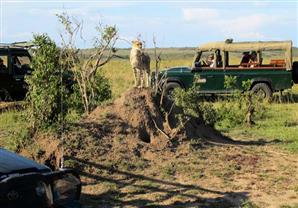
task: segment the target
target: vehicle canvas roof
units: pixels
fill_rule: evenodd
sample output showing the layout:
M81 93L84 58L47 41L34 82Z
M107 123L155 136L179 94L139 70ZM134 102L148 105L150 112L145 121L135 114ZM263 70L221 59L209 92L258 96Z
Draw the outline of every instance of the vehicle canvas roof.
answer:
M197 51L209 51L218 49L222 51L240 52L247 51L261 51L280 50L284 50L285 52L286 67L289 69L291 68L292 58L292 43L291 39L286 41L266 41L244 42L234 42L230 43L226 42L210 42L202 45L197 48Z
M206 51L210 50L217 49L228 51L249 51L253 50L257 51L268 50L291 50L292 46L292 41L259 41L255 42L235 42L231 43L223 42L210 42L202 45L198 47L198 50L202 51Z

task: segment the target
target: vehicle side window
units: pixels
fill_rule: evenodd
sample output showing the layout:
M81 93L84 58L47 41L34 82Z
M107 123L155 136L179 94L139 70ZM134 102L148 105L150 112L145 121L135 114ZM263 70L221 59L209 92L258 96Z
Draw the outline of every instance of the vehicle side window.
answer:
M9 73L8 66L8 57L4 55L0 55L0 74L7 74Z
M280 50L257 51L251 50L253 51L233 52L229 52L227 58L228 56L227 65L226 63L227 68L257 68L284 68L286 67L285 52L286 51Z
M285 68L286 66L285 55L285 51L281 50L273 50L271 51L262 51L262 65L260 66L267 67L281 67Z
M226 64L228 68L251 68L260 67L261 62L259 53L256 51L244 51L240 52L238 51L236 52L229 52L228 56L227 64Z
M216 62L215 55L213 51L208 52L210 51L206 52L202 52L200 60L200 63L201 67L208 67L212 68L216 67Z
M228 57L228 60L226 60L226 66L229 67L233 67L237 68L242 65L246 63L248 63L249 59L247 61L247 57L246 59L245 54L247 54L246 50L245 52L228 52L228 56L225 57Z
M26 71L24 66L29 65L30 63L30 58L28 56L14 55L11 60L12 62L13 70L16 75L22 75L26 74Z
M202 54L200 60L201 67L212 68L216 68L221 67L223 66L223 62L222 58L221 51L217 49L218 50L212 51L202 52Z

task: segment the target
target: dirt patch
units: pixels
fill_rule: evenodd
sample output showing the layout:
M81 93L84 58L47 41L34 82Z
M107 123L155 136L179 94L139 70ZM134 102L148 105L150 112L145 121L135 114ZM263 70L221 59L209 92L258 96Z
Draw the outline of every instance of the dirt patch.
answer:
M20 154L32 159L38 162L46 165L52 169L53 170L59 169L62 155L61 148L61 142L58 138L53 136L49 134L45 134L37 133L36 134L33 138L34 142L32 145L30 145L29 149L21 149L21 150Z
M24 107L24 102L20 101L12 102L1 102L0 100L0 113L3 112L10 110L16 110L23 109Z

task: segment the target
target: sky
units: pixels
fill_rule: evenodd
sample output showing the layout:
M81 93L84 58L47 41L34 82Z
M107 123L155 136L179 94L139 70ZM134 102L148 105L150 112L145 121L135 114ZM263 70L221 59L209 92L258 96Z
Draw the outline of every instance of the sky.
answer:
M292 40L295 47L298 46L298 1L289 0L283 1L261 1L253 0L249 1L219 0L200 1L188 0L183 1L173 0L138 0L123 1L117 0L103 1L97 0L76 1L66 0L64 1L52 0L45 1L39 0L32 1L28 0L0 0L0 24L1 28L0 37L0 43L6 43L31 40L34 34L46 33L59 44L61 43L60 34L64 32L55 14L65 12L83 22L83 40L77 39L77 45L81 48L87 48L92 47L92 42L97 34L95 28L99 22L104 25L115 25L119 32L120 39L116 46L120 48L129 48L132 40L138 37L145 41L146 48L153 47L153 36L156 36L157 47L196 47L203 43L214 41L223 41L227 38L232 38L236 41Z

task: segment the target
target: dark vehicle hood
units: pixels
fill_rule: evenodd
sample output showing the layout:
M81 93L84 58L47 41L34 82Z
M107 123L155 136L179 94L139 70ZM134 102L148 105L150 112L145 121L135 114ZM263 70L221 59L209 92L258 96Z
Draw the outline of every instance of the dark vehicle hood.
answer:
M39 172L50 172L51 170L50 168L44 165L39 164L34 161L18 155L14 153L1 148L0 149L0 181L2 175L2 179L4 175L15 173L20 173Z

